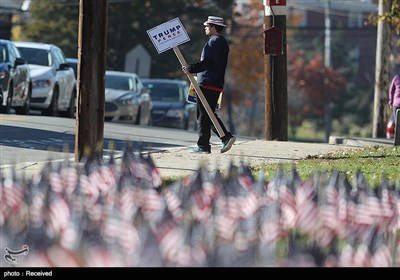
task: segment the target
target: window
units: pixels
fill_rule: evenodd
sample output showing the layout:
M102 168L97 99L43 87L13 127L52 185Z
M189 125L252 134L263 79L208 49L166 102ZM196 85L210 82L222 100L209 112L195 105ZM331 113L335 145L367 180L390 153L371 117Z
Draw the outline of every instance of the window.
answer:
M131 78L127 77L118 76L110 75L106 75L106 85L105 87L109 89L122 90L131 90L133 85L133 81Z
M150 83L144 86L148 87L151 91L150 90L151 99L154 101L168 102L172 102L183 101L181 96L179 87L177 84L161 83Z
M348 22L348 27L351 28L361 28L362 26L362 15L361 13L351 12L349 13Z
M46 66L51 66L52 64L51 58L51 54L46 50L31 48L19 47L21 48L18 48L23 58L24 58L29 62L27 63L31 64Z

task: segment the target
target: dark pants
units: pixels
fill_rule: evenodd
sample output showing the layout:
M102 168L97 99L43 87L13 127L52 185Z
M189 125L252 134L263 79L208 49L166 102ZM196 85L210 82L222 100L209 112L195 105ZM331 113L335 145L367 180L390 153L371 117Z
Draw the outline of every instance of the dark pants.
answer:
M199 131L198 136L198 140L197 145L201 148L207 150L211 149L210 143L211 134L211 130L224 142L228 140L232 137L231 133L227 131L224 125L218 116L215 112L215 110L218 100L220 92L208 89L201 87L202 92L221 127L225 134L225 136L221 138L218 133L211 120L205 108L198 97L197 104L197 118Z

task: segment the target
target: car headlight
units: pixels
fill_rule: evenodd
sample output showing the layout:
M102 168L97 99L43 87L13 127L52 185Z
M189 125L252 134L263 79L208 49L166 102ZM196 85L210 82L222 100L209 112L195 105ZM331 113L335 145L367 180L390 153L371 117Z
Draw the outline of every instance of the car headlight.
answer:
M134 95L132 94L127 94L123 96L118 99L117 102L120 105L131 105L135 104Z
M0 74L0 79L4 79L6 75L6 72L5 71L1 71Z
M184 117L184 114L183 110L179 109L170 109L172 110L168 110L166 114L167 117L182 118Z
M33 81L33 87L38 88L43 88L50 87L51 85L51 80L46 79L44 80L37 80Z

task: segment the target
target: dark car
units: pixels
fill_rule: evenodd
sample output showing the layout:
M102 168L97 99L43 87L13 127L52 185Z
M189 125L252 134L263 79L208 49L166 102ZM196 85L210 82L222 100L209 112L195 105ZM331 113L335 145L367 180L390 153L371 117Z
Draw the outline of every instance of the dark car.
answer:
M14 107L16 114L29 114L31 100L32 86L31 78L28 64L27 64L25 59L22 58L20 53L14 44L7 40L0 40L0 91L1 111L8 114Z
M189 103L186 101L189 89L189 85L187 81L182 80L162 79L142 79L144 86L150 90L150 95L153 103L153 107L151 113L152 125L156 126L192 130L196 130L197 126L196 119L196 108L194 104Z
M78 59L76 58L66 58L67 63L72 67L74 71L75 77L77 80L77 75Z

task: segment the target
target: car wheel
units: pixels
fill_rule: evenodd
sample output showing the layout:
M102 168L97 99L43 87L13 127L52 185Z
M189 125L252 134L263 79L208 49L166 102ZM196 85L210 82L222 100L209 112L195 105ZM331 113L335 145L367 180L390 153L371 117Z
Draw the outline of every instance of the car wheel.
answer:
M58 108L58 103L59 91L58 87L55 87L54 90L52 99L50 105L48 109L44 111L45 113L45 115L52 116L58 116L59 113Z
M69 106L67 111L63 113L63 117L64 116L68 118L74 118L75 116L75 106L76 98L76 94L75 89L71 96Z
M11 112L12 106L13 90L13 86L11 83L9 86L9 90L8 95L6 100L6 104L3 108L2 106L2 112L6 114L10 114Z
M32 88L30 84L29 89L29 91L27 97L23 106L18 108L16 108L16 114L25 115L29 115L30 111L31 98Z

